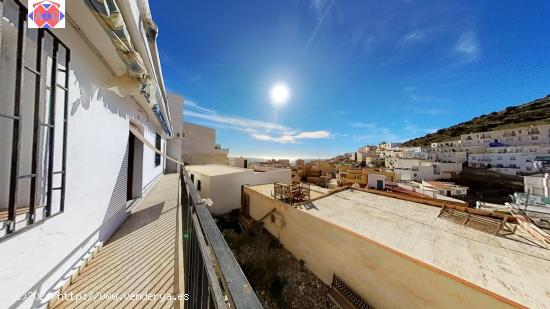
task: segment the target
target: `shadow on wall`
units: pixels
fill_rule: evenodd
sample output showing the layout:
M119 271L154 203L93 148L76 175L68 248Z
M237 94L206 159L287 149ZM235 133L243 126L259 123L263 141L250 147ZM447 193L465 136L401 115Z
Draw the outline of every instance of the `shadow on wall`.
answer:
M128 145L127 143L125 155L120 167L115 185L112 192L109 204L107 208L101 225L93 231L77 246L57 264L43 277L14 303L9 308L17 308L22 305L26 295L36 292L40 295L44 295L50 292L57 290L59 281L68 280L79 265L85 258L92 247L99 241L105 241L117 230L127 217L126 206L127 174L128 152ZM68 271L51 286L45 287L42 285L52 276L68 262L72 260L74 261ZM40 308L46 305L45 301L38 298L34 300L32 308Z
M92 104L101 102L110 112L116 115L127 120L131 105L124 101L130 100L129 96L123 98L114 92L105 88L104 85L97 85L89 76L92 74L81 74L71 69L70 74L70 89L78 89L78 96L70 96L69 101L70 116L74 116L81 107L84 110L89 110ZM94 68L88 68L84 63L76 63L76 66L84 67L83 72L93 72ZM79 60L75 60L72 62L76 62ZM114 77L106 77L110 79ZM119 102L118 104L114 102Z
M99 240L102 241L110 237L113 233L120 225L124 221L128 215L126 211L127 194L127 190L129 190L127 182L128 180L128 167L129 145L127 141L126 147L126 151L118 173L118 175L102 222L102 225L99 231Z
M126 137L126 151L118 173L116 181L101 225L93 231L79 244L50 270L13 304L9 308L19 308L29 294L36 293L43 295L56 290L60 281L67 280L97 241L105 241L116 231L128 216L126 208L127 175L128 167L128 141ZM81 72L88 72L83 74L70 70L70 83L69 104L68 108L70 113L69 122L69 145L72 137L70 133L71 127L71 119L80 111L89 111L92 104L101 104L112 113L117 115L121 118L128 119L130 114L130 107L136 103L128 104L129 98L122 98L110 90L102 89L102 85L97 85L97 78L90 78L95 75L106 79L111 78L110 74L98 71L98 67L93 67L87 62L79 61L79 58L73 58L70 65L77 68ZM46 282L53 279L57 271L69 268L54 284L46 286ZM38 308L46 305L45 301L38 298L33 301L32 308ZM110 137L94 134L92 140ZM67 263L71 263L71 267L67 267Z

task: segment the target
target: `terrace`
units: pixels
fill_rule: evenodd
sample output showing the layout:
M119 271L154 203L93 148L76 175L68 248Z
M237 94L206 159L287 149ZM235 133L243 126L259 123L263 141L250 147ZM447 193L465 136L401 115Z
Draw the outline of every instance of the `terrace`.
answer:
M335 275L374 307L397 307L404 302L413 307L450 307L459 302L464 307L518 307L549 308L548 297L550 290L546 282L549 274L550 251L529 233L521 228L516 228L513 233L495 233L503 219L502 215L486 212L478 212L456 203L374 190L352 190L345 188L331 191L321 196L312 197L310 201L295 206L272 196L273 185L246 186L244 191L249 201L249 214L253 219L264 222L263 227L275 237L298 259L302 259L310 270L328 285ZM312 192L319 189L312 185ZM447 211L442 216L442 207Z
M164 175L145 197L134 208L128 218L101 249L93 254L70 279L61 291L63 295L84 295L93 291L94 305L103 308L126 306L146 306L156 308L172 307L177 308L189 307L194 308L262 308L257 298L223 238L215 223L185 171L180 174ZM50 308L83 308L89 306L91 302L70 298L50 301ZM147 293L155 295L157 299L145 302L125 297L132 293ZM167 301L159 297L173 295L173 300ZM180 295L189 294L189 300L184 300Z

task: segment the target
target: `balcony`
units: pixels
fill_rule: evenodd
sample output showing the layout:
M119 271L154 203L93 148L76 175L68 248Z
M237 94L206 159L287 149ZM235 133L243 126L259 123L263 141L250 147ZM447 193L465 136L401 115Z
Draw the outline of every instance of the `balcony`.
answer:
M100 308L145 306L149 307L200 308L261 308L261 305L215 223L185 171L178 174L164 175L159 181L135 208L132 213L111 238L61 292L62 295L86 295L92 291L102 298L96 297L93 302L71 299L58 300L51 303L51 308L70 308L91 305ZM140 299L130 299L125 296L132 294L148 293L155 295L188 295L188 299L181 298L170 301L149 301L140 303Z

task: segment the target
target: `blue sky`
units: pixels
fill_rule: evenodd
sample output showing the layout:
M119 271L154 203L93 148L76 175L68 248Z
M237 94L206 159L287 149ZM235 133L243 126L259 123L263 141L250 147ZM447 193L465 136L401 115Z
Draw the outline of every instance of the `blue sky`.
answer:
M218 142L229 149L232 156L323 158L355 150L360 146L385 141L404 141L491 112L550 94L550 1L539 0L525 1L431 1L403 0L371 1L367 0L187 1L151 1L153 16L159 27L159 47L167 89L185 96L184 120L216 128ZM291 96L286 105L273 107L269 95L271 86L282 82L290 88Z

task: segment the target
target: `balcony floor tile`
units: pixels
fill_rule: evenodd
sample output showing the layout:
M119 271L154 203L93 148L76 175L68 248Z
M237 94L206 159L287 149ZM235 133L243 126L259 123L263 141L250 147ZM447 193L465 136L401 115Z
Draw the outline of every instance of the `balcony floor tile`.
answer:
M64 292L65 295L85 295L93 300L61 300L56 302L52 308L172 308L176 304L171 301L161 300L160 296L173 295L179 294L176 273L178 268L176 251L178 179L178 174L163 175L156 184L136 207L131 214L87 266L82 271ZM129 293L141 294L146 293L152 293L156 300L129 300ZM104 298L118 297L114 300Z

